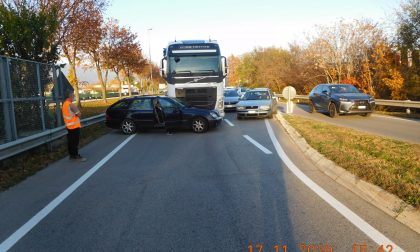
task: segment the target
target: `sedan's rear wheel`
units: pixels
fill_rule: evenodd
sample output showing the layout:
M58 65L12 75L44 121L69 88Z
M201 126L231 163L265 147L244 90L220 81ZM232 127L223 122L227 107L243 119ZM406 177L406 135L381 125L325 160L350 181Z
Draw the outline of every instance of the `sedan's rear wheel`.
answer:
M192 120L192 130L196 133L203 133L207 131L208 129L208 121L205 119L201 117L197 117Z
M125 119L121 124L120 128L124 134L134 134L136 131L136 127L135 123L131 120L129 119Z
M334 103L330 103L329 106L328 110L329 112L329 116L332 118L336 117L338 115L337 112L336 107Z

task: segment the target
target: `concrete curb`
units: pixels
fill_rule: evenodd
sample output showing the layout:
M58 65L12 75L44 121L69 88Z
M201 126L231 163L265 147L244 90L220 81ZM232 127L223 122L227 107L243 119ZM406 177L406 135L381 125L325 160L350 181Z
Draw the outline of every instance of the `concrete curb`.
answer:
M420 234L420 210L409 205L396 196L388 192L377 186L363 180L352 174L325 157L310 146L302 136L285 120L281 114L277 114L276 118L282 125L293 140L304 154L314 162L317 168L341 185L352 191L360 197L374 205L401 223L407 226L416 232Z

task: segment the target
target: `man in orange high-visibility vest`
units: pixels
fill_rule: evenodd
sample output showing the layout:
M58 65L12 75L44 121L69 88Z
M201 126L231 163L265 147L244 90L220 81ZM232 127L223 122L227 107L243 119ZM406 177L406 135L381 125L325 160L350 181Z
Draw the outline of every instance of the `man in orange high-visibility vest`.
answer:
M63 103L62 110L62 114L64 122L68 132L67 136L69 157L70 160L80 161L83 162L87 159L83 157L78 153L78 149L80 134L80 127L81 129L80 118L81 114L77 106L73 104L74 94L72 90L66 90L64 96L65 99Z

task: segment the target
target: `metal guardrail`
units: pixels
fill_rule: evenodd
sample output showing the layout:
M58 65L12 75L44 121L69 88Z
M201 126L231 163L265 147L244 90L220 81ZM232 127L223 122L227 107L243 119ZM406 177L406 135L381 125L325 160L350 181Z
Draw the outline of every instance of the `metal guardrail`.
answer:
M33 148L50 142L60 138L66 135L67 132L66 127L62 126L60 127L45 131L41 133L33 135L11 142L0 145L0 161L23 152L29 150ZM105 119L105 113L99 115L87 118L81 120L82 126L87 126L104 121Z
M420 101L412 101L406 100L408 101L396 100L389 100L379 99L375 99L375 103L376 105L389 106L397 107L410 108L420 108ZM296 95L295 99L309 100L309 96L307 95ZM275 94L275 96L282 98L284 98L282 94Z

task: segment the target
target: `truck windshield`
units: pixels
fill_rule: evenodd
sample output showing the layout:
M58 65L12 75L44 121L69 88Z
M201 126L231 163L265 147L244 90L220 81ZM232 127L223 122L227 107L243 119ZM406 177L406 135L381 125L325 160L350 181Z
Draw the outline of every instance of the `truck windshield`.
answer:
M181 56L169 57L169 72L175 77L203 76L219 76L219 56L198 56L194 55L192 56Z

